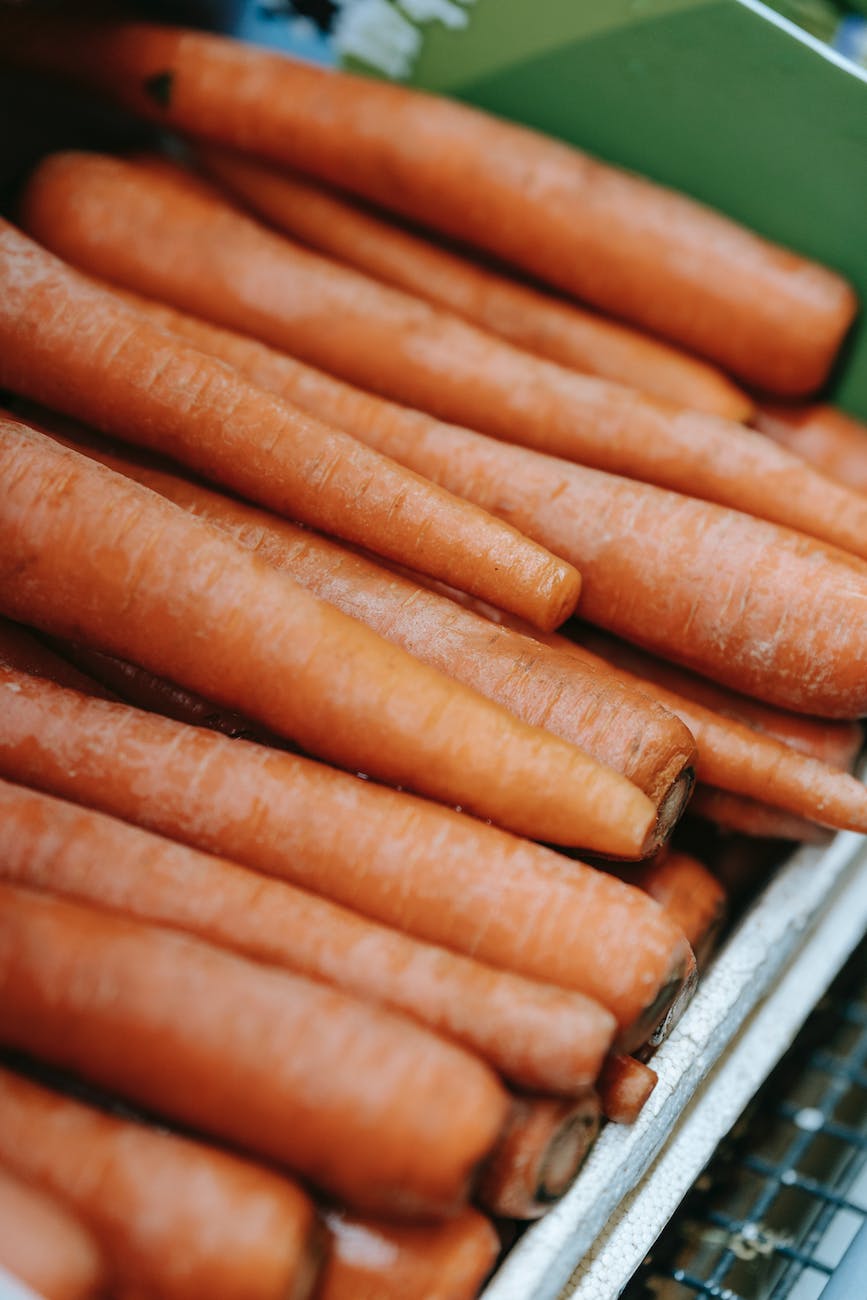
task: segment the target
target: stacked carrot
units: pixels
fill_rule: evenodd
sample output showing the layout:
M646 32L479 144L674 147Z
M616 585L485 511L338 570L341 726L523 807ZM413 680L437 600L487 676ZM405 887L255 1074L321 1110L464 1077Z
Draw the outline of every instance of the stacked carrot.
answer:
M834 827L867 832L867 790L852 775L867 707L867 503L859 427L827 408L780 405L816 392L856 308L845 282L690 202L519 128L417 93L318 71L211 36L130 22L90 23L8 14L0 22L3 58L70 78L188 137L195 169L155 156L53 155L27 181L15 225L0 221L0 386L13 396L0 421L0 1040L18 1071L0 1071L0 1198L14 1207L15 1239L0 1237L0 1260L52 1296L229 1296L471 1300L495 1260L498 1240L487 1215L535 1218L570 1185L604 1119L634 1123L657 1083L647 1057L681 1011L725 921L726 891L705 864L668 842L685 809L725 829L809 840ZM440 246L358 201L360 197L493 253L582 301L553 296ZM111 1108L113 1096L187 1132L183 1137ZM51 1243L37 1275L29 1245L35 1230ZM63 1071L48 1088L27 1078L35 1066ZM67 1095L75 1079L102 1091L83 1100ZM754 403L739 379L774 396Z

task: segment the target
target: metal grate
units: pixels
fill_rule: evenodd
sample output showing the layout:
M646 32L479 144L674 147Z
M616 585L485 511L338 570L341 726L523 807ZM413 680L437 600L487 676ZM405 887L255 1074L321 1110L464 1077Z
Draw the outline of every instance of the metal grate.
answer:
M723 1143L623 1295L625 1300L817 1300L823 1293L827 1300L851 1300L867 1293L867 944L862 944L808 1021L798 1039ZM837 1282L828 1283L849 1251ZM844 1270L861 1284L842 1283Z

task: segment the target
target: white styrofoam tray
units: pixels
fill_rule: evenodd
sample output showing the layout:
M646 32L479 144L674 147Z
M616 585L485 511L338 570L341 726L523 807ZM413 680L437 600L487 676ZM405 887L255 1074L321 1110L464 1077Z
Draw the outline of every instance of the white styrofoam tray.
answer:
M637 1122L631 1126L607 1125L568 1194L521 1238L485 1289L481 1300L615 1300L712 1152L792 1040L801 1024L867 929L867 839L843 832L824 848L802 847L791 856L740 921L702 980L692 1003L652 1061L660 1081Z

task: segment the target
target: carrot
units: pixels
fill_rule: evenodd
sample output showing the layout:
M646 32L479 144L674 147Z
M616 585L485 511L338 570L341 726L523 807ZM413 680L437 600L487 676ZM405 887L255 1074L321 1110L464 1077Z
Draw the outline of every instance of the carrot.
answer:
M529 1095L513 1096L510 1116L497 1145L484 1164L477 1190L477 1200L486 1211L499 1216L527 1219L540 1218L555 1200L560 1198L573 1180L598 1134L600 1115L600 1100L593 1090L588 1090L583 1098L567 1101Z
M491 1148L506 1117L506 1101L494 1075L475 1058L400 1017L299 976L261 966L187 936L6 884L0 885L2 973L0 1042L65 1068L160 1113L284 1165L362 1209L413 1216L450 1213L465 1200L474 1168Z
M779 839L805 843L822 844L829 840L830 832L815 822L761 802L707 786L697 785L689 809L690 814L711 822L722 830L765 839Z
M22 625L0 618L0 668L8 668L47 679L74 690L108 699L117 698L113 693L48 649Z
M498 1253L498 1238L493 1226L484 1216L469 1207L452 1219L440 1224L424 1225L398 1224L354 1216L341 1209L326 1209L323 1214L333 1242L319 1287L318 1300L416 1300L474 1300Z
M860 492L867 492L867 426L835 407L821 404L797 406L762 402L752 422L758 430L817 467L830 478Z
M774 245L689 198L595 160L570 146L456 103L397 86L325 70L212 35L140 23L68 24L15 17L6 23L5 59L59 73L109 95L114 101L163 125L289 164L494 253L613 314L680 343L763 389L789 395L812 391L821 384L857 306L852 289L836 274Z
M729 685L785 708L847 718L867 713L867 659L863 629L866 568L846 555L742 514L513 447L376 398L255 343L215 331L174 313L171 328L177 323L261 384L334 422L366 442L506 518L556 551L578 562L585 577L580 615ZM814 572L820 563L824 576L818 591ZM166 322L164 309L147 309ZM722 609L717 595L721 589L728 594ZM751 594L761 584L761 598Z
M24 225L39 241L82 269L253 336L364 387L511 442L717 502L801 530L867 558L867 503L759 434L734 423L647 398L627 388L570 371L522 351L430 305L306 251L262 227L168 163L153 167L99 155L57 154L39 165L21 201Z
M748 419L754 407L750 399L716 369L640 332L530 287L425 239L299 175L267 168L241 155L217 148L200 148L195 155L206 171L266 221L316 250L373 277L438 305L530 352L580 372L592 373L678 404L739 421Z
M567 1096L595 1081L616 1029L613 1016L588 998L504 972L410 938L310 894L91 811L1 781L0 880L57 893L150 922L182 930L255 959L281 966L402 1012L474 1051L518 1085ZM10 686L34 697L45 710L56 704L55 726L62 731L72 723L57 691L38 698L27 683L1 679L8 699ZM24 764L16 762L8 729L4 726L3 772L27 780L26 743Z
M25 1284L45 1300L89 1300L101 1293L104 1274L103 1264L95 1241L76 1219L51 1197L14 1177L0 1166L0 1283L4 1271Z
M6 672L0 679L0 767L12 778L284 879L330 898L360 914L485 963L585 993L606 1005L619 1020L621 1038L640 1045L664 1015L692 966L686 941L655 903L619 880L452 812L300 758L117 705L109 706ZM520 1042L506 1041L488 1046L514 1062L531 1051ZM454 1031L468 1007L454 1006L447 1013ZM373 957L355 979L376 978ZM324 965L339 955L323 953L316 958ZM432 1006L438 994L432 987L424 992Z
M596 844L604 852L642 855L655 836L656 809L637 787L552 734L527 726L481 696L422 664L358 623L323 603L207 525L144 488L22 426L0 421L0 471L8 487L0 503L0 612L27 617L53 634L85 640L107 653L118 654L255 719L322 756L508 824L513 829L555 842Z
M322 1255L322 1234L310 1202L292 1182L247 1161L174 1134L119 1118L0 1068L0 1159L19 1176L65 1203L92 1232L110 1267L112 1294L118 1300L157 1295L164 1300L248 1300L308 1300Z
M635 1122L658 1082L658 1076L650 1067L630 1056L616 1055L608 1058L598 1084L602 1111L606 1118L618 1124L631 1124Z
M449 599L313 533L166 472L142 466L80 433L75 440L59 435L61 442L140 482L198 516L230 532L236 540L324 600L357 619L419 659L486 695L526 722L546 728L631 779L658 807L658 836L668 835L691 794L695 744L688 730L671 715L613 677L528 637L499 626Z
M548 626L554 626L574 608L580 580L573 569L509 527L383 458L344 433L316 421L253 387L233 371L160 331L109 293L94 286L8 225L0 222L0 382L16 392L45 403L129 440L184 460L191 467L275 509L441 577Z
M641 888L654 898L683 932L694 952L700 969L706 963L725 917L726 897L724 888L712 873L696 858L681 852L662 853L635 871L624 870L622 877Z

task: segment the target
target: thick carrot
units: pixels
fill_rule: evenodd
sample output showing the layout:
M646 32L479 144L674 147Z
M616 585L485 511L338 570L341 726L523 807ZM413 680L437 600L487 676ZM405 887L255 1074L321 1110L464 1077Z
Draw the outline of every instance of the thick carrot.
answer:
M259 965L184 935L6 884L0 886L1 997L0 1042L66 1068L160 1113L284 1165L362 1209L411 1216L450 1213L465 1200L476 1165L492 1147L506 1118L506 1099L494 1075L475 1058L396 1015L299 976Z
M623 877L644 890L659 903L688 939L700 968L706 963L724 920L726 909L726 893L719 881L697 858L681 852L661 853L636 871L624 871Z
M589 994L611 1009L632 1046L642 1043L671 1003L692 963L685 940L654 902L618 880L449 811L297 757L116 705L103 704L6 672L0 688L0 765L12 778L288 880L393 927L495 966ZM490 1047L515 1063L527 1048L515 1041ZM466 1010L457 1004L447 1011L454 1032ZM324 953L315 958L325 965L340 955ZM432 1006L436 989L425 991Z
M598 1085L602 1112L609 1121L621 1124L633 1124L655 1088L658 1078L656 1072L635 1058L623 1054L609 1057L604 1067Z
M756 428L818 468L831 478L861 492L867 492L867 426L841 410L828 405L787 406L783 404L761 403L753 420Z
M692 789L695 744L686 727L667 712L605 672L488 619L413 581L314 533L167 472L140 465L81 432L75 440L61 434L58 440L129 476L186 509L231 533L237 541L314 593L420 659L496 701L525 722L546 728L632 780L658 807L658 836L667 835L684 808Z
M80 24L20 19L7 20L5 58L60 73L98 89L151 120L306 171L495 253L603 309L678 342L762 388L786 394L808 393L820 385L857 306L852 290L838 275L770 243L691 199L600 162L564 144L457 103L385 83L324 70L211 35L139 23Z
M514 1095L510 1116L494 1150L484 1163L476 1194L479 1205L493 1215L522 1219L534 1219L542 1216L564 1193L574 1178L598 1134L600 1118L600 1101L595 1091L588 1089L583 1098L567 1101L529 1095Z
M112 691L104 689L101 684L55 654L20 624L0 617L0 667L12 669L47 679L74 690L108 699L117 698Z
M118 1300L155 1296L168 1300L276 1300L308 1300L322 1256L323 1237L310 1202L293 1183L247 1161L174 1134L118 1118L0 1068L0 1159L21 1177L65 1203L93 1233L109 1265L112 1295Z
M196 156L207 172L261 217L303 243L370 276L443 307L526 350L577 371L595 374L685 407L740 421L748 419L753 409L751 399L716 369L647 335L538 290L437 245L299 175L268 168L240 154L216 148L200 148Z
M548 732L528 726L489 701L416 660L357 622L322 602L217 531L147 489L21 425L0 420L0 470L7 487L0 503L0 612L27 617L46 630L127 658L259 721L321 756L465 808L538 838L640 856L655 836L656 811L650 800L624 778Z
M784 811L763 802L699 784L695 789L689 808L690 815L694 815L713 823L722 830L765 839L778 839L817 844L826 843L830 837L830 832L815 822Z
M344 1210L327 1209L322 1213L331 1234L331 1247L320 1284L318 1300L418 1300L474 1300L498 1253L499 1241L492 1223L470 1206L455 1217L440 1224L421 1225L398 1224L352 1215Z
M40 164L26 189L21 207L26 228L41 242L82 269L253 336L364 387L505 440L724 504L817 536L867 558L867 503L763 436L740 425L653 400L621 386L570 371L526 353L444 311L318 256L265 229L171 164L143 165L98 155L57 154Z
M81 1224L56 1200L10 1174L0 1164L0 1285L4 1271L25 1284L45 1300L92 1300L103 1292L104 1267L96 1242Z
M556 551L578 562L585 577L581 616L730 685L786 708L849 719L867 712L867 661L863 631L867 568L848 556L790 532L734 512L504 444L372 396L256 344L156 308L157 318L196 336L198 346L211 348L263 385L334 422L375 447L506 518ZM816 565L822 565L823 584L816 583Z
M507 973L413 939L303 891L94 812L0 780L0 880L52 892L189 933L249 956L331 984L347 992L402 1012L474 1051L516 1085L568 1096L594 1082L617 1028L613 1016L587 997ZM4 727L4 750L0 763L5 774L27 780L27 742L24 763L16 762L8 730ZM57 701L56 727L62 731L71 721L57 692L49 692L38 702L47 709ZM1 679L6 700L11 686L34 696L27 683Z
M556 626L575 605L580 581L574 570L507 526L382 457L355 440L256 389L234 371L165 334L111 294L90 283L6 223L0 223L0 382L15 391L174 458L277 510L433 574L522 613L542 626Z

